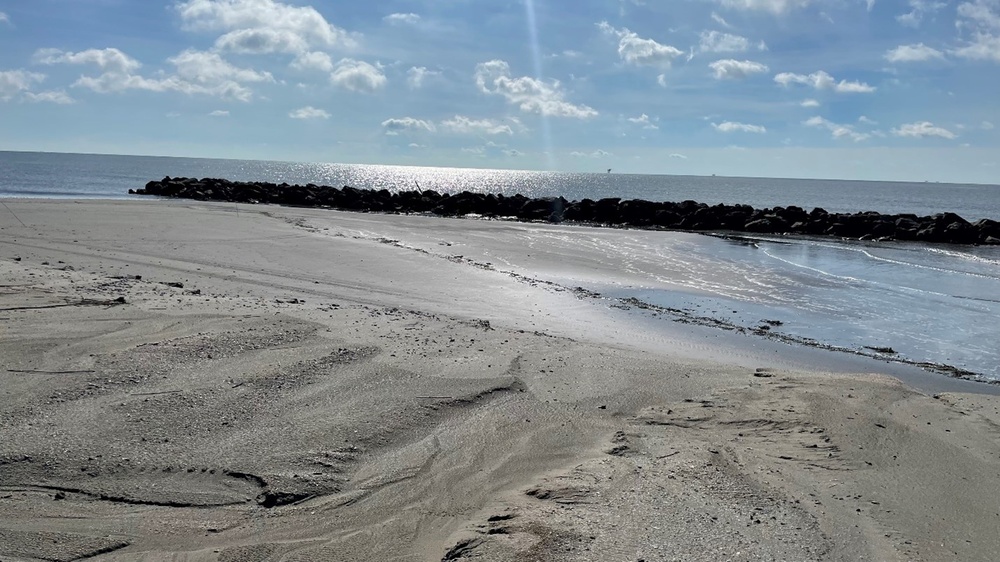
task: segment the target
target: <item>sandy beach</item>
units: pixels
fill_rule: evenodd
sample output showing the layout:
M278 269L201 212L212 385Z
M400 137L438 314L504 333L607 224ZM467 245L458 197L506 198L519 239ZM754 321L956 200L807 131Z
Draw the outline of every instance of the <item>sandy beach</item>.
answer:
M625 236L638 247L653 240L682 254L700 235L179 201L6 200L0 229L0 560L256 561L261 560L772 560L1000 560L1000 402L996 387L949 378L910 367L673 321L653 329L587 287L630 283L628 269L598 249ZM666 263L662 276L678 274Z

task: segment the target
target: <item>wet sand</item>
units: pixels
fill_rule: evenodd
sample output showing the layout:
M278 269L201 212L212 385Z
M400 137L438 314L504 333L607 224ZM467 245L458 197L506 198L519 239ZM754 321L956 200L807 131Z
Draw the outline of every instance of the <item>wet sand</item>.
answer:
M0 221L0 560L996 560L1000 553L1000 403L987 387L873 361L678 324L655 330L574 284L614 281L620 270L582 250L568 256L534 244L530 225L184 202L92 202L8 200ZM649 233L684 245L691 234Z

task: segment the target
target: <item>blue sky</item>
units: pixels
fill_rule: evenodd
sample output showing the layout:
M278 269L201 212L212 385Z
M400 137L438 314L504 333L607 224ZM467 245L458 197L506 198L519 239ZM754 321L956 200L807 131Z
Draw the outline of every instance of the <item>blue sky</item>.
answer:
M378 2L303 0L0 0L0 149L166 155L331 162L652 173L1000 183L1000 0L575 0L393 0Z

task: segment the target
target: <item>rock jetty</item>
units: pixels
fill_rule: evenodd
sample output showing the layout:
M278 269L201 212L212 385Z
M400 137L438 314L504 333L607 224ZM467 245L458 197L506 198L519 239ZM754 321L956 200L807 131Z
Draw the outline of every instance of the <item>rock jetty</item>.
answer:
M946 212L928 216L909 214L886 215L876 212L830 213L818 207L810 211L794 206L756 209L748 205L709 205L693 201L659 202L610 198L569 201L561 197L530 198L520 194L509 196L501 194L464 192L451 194L427 190L397 191L360 189L347 186L340 188L326 186L277 184L266 182L242 182L209 178L166 178L147 183L144 189L128 191L132 194L219 201L329 208L361 212L398 213L426 213L449 217L471 215L527 221L568 222L607 226L698 231L728 231L758 234L799 234L882 241L897 240L958 244L1000 244L1000 221L984 219L971 223L957 214Z

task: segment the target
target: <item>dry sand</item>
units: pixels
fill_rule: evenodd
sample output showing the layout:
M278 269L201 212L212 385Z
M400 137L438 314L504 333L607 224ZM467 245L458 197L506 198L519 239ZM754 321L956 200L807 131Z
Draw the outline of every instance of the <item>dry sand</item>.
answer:
M888 375L889 365L679 326L648 333L623 312L553 279L615 278L616 267L589 254L547 255L530 234L543 226L164 201L98 202L6 200L15 215L0 211L0 560L809 560L999 560L1000 549L1000 404L989 388L909 371L898 373L911 387ZM598 239L631 234L591 229L576 233ZM680 245L690 235L654 233Z

